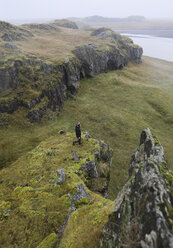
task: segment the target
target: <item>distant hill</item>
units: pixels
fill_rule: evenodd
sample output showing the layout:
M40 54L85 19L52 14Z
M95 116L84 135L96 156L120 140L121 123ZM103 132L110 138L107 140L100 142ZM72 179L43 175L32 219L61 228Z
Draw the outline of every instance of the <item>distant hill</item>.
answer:
M144 16L131 16L124 18L114 18L104 17L96 15L92 16L83 18L74 18L76 17L69 18L67 19L74 21L80 21L88 23L95 22L106 22L104 23L111 22L137 22L135 21L140 22L138 21L142 22L147 20L146 19Z

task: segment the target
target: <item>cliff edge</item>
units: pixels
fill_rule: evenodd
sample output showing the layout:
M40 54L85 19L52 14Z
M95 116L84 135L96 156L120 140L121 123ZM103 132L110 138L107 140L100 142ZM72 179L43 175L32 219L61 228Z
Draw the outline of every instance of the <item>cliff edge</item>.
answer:
M48 112L53 111L53 112L62 110L65 101L72 95L77 94L81 78L89 77L112 70L121 69L128 64L129 60L137 63L141 63L141 57L143 52L142 48L134 44L131 39L122 36L110 30L100 29L93 32L84 32L83 36L86 35L88 41L94 41L77 46L71 47L69 51L70 55L58 60L55 55L53 62L42 58L41 59L28 53L23 53L17 45L13 44L13 42L6 44L3 40L0 44L0 49L2 45L3 51L7 50L8 57L4 54L0 62L0 114L1 112L0 122L8 124L10 121L10 115L14 113L20 108L24 112L23 116L28 118L30 122L35 122L40 123L43 116ZM62 31L49 29L49 36L51 36L51 31L55 35L62 36L66 34L62 27ZM76 32L82 32L75 29L70 29L69 39L72 38L71 32L75 37ZM41 29L41 32L45 32L49 28L44 26L45 29ZM34 30L28 26L27 26L27 31ZM32 42L32 37L29 37L28 43ZM68 50L65 45L62 49L64 51ZM26 41L22 41L26 45ZM15 45L16 49L12 49ZM6 45L6 50L4 48ZM39 51L38 49L37 56Z

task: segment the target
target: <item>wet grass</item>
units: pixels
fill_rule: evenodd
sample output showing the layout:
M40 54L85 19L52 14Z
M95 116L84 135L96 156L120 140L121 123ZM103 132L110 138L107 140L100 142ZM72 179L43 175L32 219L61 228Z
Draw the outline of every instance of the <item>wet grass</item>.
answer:
M41 141L52 135L56 135L58 130L73 131L75 124L79 119L81 122L81 127L82 131L89 131L92 136L96 138L102 139L110 145L114 150L114 154L109 192L110 199L114 199L126 180L130 158L133 151L139 144L139 139L142 129L149 127L152 131L160 140L165 149L166 158L173 167L173 159L172 152L173 146L172 142L173 132L172 126L173 122L173 86L172 79L173 63L163 61L146 57L144 57L141 65L130 63L129 66L121 70L114 71L99 75L92 78L82 80L80 86L77 96L65 103L64 109L57 117L50 121L43 121L41 125L30 125L24 118L20 120L22 109L17 112L13 117L13 125L7 128L1 128L0 133L1 139L0 143L1 151L1 164L8 166L13 161L29 150L33 148Z

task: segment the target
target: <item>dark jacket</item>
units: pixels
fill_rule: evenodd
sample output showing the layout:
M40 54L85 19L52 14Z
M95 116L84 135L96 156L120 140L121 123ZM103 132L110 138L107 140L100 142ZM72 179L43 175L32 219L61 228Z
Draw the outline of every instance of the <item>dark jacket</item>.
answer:
M75 128L76 136L77 138L81 137L81 132L79 124L78 126L77 124Z

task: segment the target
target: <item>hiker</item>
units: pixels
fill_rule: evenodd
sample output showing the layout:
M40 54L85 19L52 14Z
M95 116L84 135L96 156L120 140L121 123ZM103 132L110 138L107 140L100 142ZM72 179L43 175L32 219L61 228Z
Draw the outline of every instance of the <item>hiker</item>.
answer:
M78 139L78 140L73 142L73 146L74 145L77 143L81 144L81 132L80 127L80 123L79 121L76 125L75 129L76 135L76 136Z

